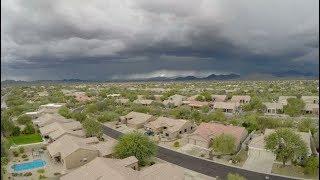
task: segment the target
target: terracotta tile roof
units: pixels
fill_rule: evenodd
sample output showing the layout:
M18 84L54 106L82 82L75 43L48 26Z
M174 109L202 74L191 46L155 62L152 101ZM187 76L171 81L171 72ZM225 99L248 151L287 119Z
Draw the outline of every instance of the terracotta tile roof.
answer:
M234 126L230 125L225 125L217 123L201 123L193 134L199 135L205 139L209 141L211 139L222 134L228 134L232 135L236 138L236 142L239 143L240 143L241 140L247 133L246 129L243 127Z

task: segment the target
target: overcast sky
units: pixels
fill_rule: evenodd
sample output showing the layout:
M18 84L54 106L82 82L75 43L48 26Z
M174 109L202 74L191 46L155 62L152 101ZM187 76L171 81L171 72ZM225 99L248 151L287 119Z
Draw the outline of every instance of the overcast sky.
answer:
M319 55L319 0L170 0L153 1L147 0L58 0L50 1L36 0L1 0L1 80L7 79L22 80L53 79L106 79L188 75L201 76L206 76L212 73L220 74L233 73L244 75L254 73L269 73L295 70L306 72L318 73Z

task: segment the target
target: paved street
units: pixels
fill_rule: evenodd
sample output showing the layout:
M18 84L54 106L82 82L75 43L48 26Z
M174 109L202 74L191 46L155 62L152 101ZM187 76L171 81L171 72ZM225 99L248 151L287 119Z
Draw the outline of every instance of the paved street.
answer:
M251 171L230 166L223 165L215 162L203 159L198 158L184 154L165 148L158 146L158 153L157 157L161 159L174 164L203 174L214 177L218 176L221 177L225 177L229 172L237 173L245 177L249 180L262 180L266 178L266 174ZM103 130L104 134L113 138L117 138L122 135L122 133L103 125ZM268 175L270 180L278 180L291 179L289 178L274 175Z

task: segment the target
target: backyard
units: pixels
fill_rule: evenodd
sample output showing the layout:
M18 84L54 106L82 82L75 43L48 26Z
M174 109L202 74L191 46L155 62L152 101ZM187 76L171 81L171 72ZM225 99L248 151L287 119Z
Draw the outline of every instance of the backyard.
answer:
M25 144L29 144L33 143L42 142L42 138L40 134L36 133L38 134L34 134L22 135L10 137L9 140L10 144L20 145Z

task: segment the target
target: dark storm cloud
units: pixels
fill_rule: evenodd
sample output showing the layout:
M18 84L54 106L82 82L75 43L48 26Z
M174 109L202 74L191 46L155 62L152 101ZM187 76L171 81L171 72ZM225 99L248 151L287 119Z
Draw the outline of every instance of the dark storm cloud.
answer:
M1 59L4 78L35 79L43 78L48 79L71 78L94 79L103 79L122 75L151 76L161 74L167 76L179 74L198 74L235 72L241 74L261 72L266 73L291 69L316 72L319 56L319 31L318 26L319 2L315 0L282 0L258 1L247 0L237 1L227 0L223 1L213 0L181 0L173 1L169 0L157 1L141 0L119 1L113 0L105 1L97 0L89 1L77 0L59 1L23 0L3 0L2 4L1 19L2 27L1 32L2 52Z

